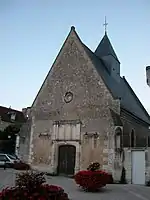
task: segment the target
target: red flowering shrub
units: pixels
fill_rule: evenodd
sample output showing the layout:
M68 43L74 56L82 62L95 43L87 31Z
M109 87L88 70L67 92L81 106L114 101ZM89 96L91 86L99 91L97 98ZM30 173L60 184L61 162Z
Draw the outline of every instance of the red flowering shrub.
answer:
M16 186L15 187L7 188L3 189L1 193L0 194L0 200L69 200L67 195L62 188L54 185L43 184L45 181L44 175L43 173L28 172L18 175L16 182Z
M56 186L52 185L42 185L37 188L34 189L32 193L31 193L26 189L28 188L21 188L21 189L16 187L8 188L4 189L0 194L0 200L34 200L68 200L68 196L61 187Z
M90 191L88 190L93 191L100 189L100 188L105 186L109 181L110 178L108 173L105 172L101 170L96 170L98 169L100 165L97 164L99 163L95 163L91 164L88 168L88 170L83 171L79 171L75 176L75 180L76 184L77 184L84 189Z
M105 186L108 182L109 181L109 177L107 173L103 171L99 170L95 171L91 171L85 170L87 171L80 171L75 175L75 179L76 183L82 187L83 189L92 190L96 190L100 188Z

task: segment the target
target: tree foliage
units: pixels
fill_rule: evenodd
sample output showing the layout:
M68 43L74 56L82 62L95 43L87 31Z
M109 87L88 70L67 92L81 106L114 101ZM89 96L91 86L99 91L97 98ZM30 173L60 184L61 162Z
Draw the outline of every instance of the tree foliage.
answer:
M3 131L0 131L0 140L9 140L9 138L14 139L16 138L16 134L18 134L20 130L20 126L16 125L11 125L7 126Z

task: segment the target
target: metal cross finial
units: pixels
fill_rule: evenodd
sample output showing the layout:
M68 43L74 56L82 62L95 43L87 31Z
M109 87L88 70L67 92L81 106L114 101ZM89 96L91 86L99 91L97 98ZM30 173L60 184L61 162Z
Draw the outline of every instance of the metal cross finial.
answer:
M105 18L105 23L102 25L105 26L105 35L107 32L107 28L108 22L107 24L106 15Z

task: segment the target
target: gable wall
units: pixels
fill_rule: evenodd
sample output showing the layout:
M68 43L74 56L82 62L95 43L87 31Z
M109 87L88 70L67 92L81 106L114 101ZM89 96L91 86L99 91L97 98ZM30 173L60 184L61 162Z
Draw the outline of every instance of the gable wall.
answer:
M43 141L39 138L39 134L45 132L52 135L53 129L53 120L75 120L80 119L82 123L81 128L81 133L82 135L87 132L98 132L101 136L97 139L97 143L92 152L92 139L89 139L89 143L82 141L81 163L82 161L81 167L86 168L89 163L97 159L102 165L108 165L108 155L109 153L108 148L112 148L113 144L110 142L113 134L114 128L109 108L111 108L119 114L120 110L120 101L114 100L112 96L94 67L84 51L78 39L73 32L69 39L64 46L52 69L32 107L32 116L33 142L32 152L34 152L32 156L33 160L33 164L37 164L41 163L41 153L43 157L42 163L49 164L51 157L51 141L47 140ZM64 94L69 91L73 92L73 100L69 103L64 103ZM36 152L40 149L40 154ZM112 159L109 164L112 165Z

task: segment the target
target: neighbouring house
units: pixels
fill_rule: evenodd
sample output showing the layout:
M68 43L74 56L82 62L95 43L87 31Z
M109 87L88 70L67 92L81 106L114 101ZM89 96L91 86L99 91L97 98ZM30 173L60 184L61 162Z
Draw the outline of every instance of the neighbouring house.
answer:
M31 107L22 110L29 118L22 128L20 140L20 155L36 169L44 170L53 174L64 174L71 175L82 169L86 169L91 162L96 161L100 163L102 168L112 173L116 181L120 180L123 168L125 168L126 174L126 179L129 183L144 184L150 177L150 139L149 141L150 132L149 128L150 124L150 117L131 87L125 77L120 77L120 63L106 32L94 52L83 43L76 32L75 27L71 27L70 32L49 72L44 81Z
M147 81L147 85L150 86L150 66L147 66L146 69L146 75Z
M22 124L26 122L26 119L22 111L15 110L11 108L3 107L5 106L0 106L0 131L2 131L7 127L11 125L22 126ZM19 135L16 137L15 152L12 152L17 154L18 152L17 153L19 146ZM4 141L0 141L0 152L3 149L2 144L3 143L4 145ZM5 145L9 145L9 144L6 140L5 143L6 141Z

